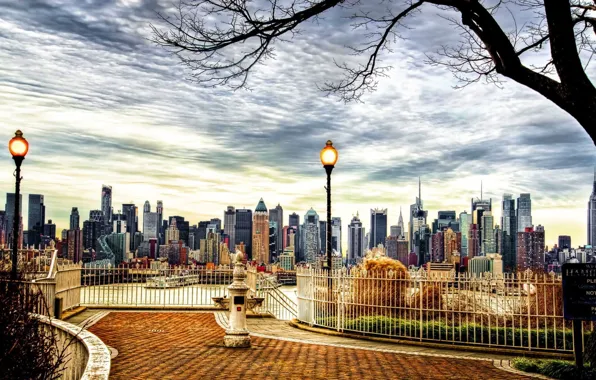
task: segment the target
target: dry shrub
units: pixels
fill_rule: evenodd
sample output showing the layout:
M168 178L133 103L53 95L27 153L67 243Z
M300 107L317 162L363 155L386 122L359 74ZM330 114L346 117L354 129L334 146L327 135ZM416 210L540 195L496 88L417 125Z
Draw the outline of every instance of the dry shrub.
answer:
M405 296L408 292L409 286L409 274L406 267L400 262L382 255L381 257L367 258L358 267L353 270L352 295L352 301L353 305L348 312L353 316L368 315L395 315L397 312L397 308L406 307Z
M441 284L428 284L426 283L421 285L419 289L413 294L411 301L411 306L418 309L429 310L427 311L438 310L442 310L444 305L443 298L443 290Z

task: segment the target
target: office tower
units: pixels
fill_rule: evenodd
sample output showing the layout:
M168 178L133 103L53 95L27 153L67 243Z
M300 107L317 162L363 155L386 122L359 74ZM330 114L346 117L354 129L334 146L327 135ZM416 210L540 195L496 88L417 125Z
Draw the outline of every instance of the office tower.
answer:
M256 207L253 215L252 224L252 246L253 260L256 260L259 264L263 263L267 264L270 263L269 240L269 214L263 199L261 198Z
M190 231L190 226L188 221L186 221L184 217L180 216L169 216L170 221L175 218L176 222L176 228L178 229L179 233L179 240L183 241L184 245L188 247L188 239ZM215 219L219 222L219 226L221 226L221 222L219 219ZM168 243L168 239L166 239L166 244ZM216 231L219 235L219 230Z
M120 233L125 234L127 231L127 224L126 217L123 213L122 215L120 212L117 214L113 214L111 218L113 222L111 231L115 233ZM104 230L104 234L106 233Z
M228 249L232 252L234 252L234 248L236 243L235 240L235 235L236 213L236 209L232 206L228 206L224 214L224 234L228 235L229 239L228 244Z
M448 263L459 264L461 256L461 232L457 232L449 227L443 232L444 238L444 243L443 241L444 249L444 261Z
M415 252L418 259L418 266L424 264L429 253L429 243L431 232L427 224L428 211L423 209L423 202L421 198L421 182L419 177L419 194L416 199L416 203L410 206L410 220L408 229L409 239L409 247L411 252Z
M163 201L159 200L157 200L156 213L157 211L158 216L159 236L158 240L160 244L164 244L165 236L165 230L163 227Z
M122 205L122 212L125 216L127 223L127 228L126 232L130 234L131 239L130 244L131 244L129 248L134 251L134 243L135 245L134 239L135 235L138 230L138 209L134 203L130 202L130 203Z
M386 246L385 248L386 256L393 259L397 260L398 254L398 238L397 236L392 234L393 235L389 235L386 239Z
M408 265L409 267L409 262L408 242L405 238L405 236L400 236L402 237L398 237L397 244L397 260L398 260L407 267Z
M77 207L72 207L71 213L70 216L70 230L76 230L80 229L80 217L79 212Z
M5 240L7 245L12 245L12 234L14 226L15 215L15 200L16 198L14 193L6 193L5 216L5 230L6 228L5 236ZM22 194L19 194L19 215L22 215L22 204L23 206L22 198Z
M200 241L207 238L207 230L210 223L209 221L200 221L198 224L197 229L195 235L195 242L199 242L200 244Z
M488 200L483 199L482 184L481 185L481 197L476 199L472 198L471 205L472 223L478 225L479 240L481 245L484 238L482 234L483 234L482 216L486 211L492 211L492 199L489 198Z
M102 210L91 210L89 214L89 220L101 222L103 226L104 222L104 215Z
M390 231L389 236L392 236L396 237L400 234L400 230L398 225L393 225L391 226L390 227Z
M28 221L28 230L31 231L32 243L34 246L38 246L41 241L41 235L43 235L43 227L45 223L45 213L44 196L39 194L29 194Z
M301 232L300 227L301 227L299 214L293 212L289 217L289 221L288 226L296 228L295 245L295 258L296 262L304 261L304 255L302 249L302 243L300 238L301 236Z
M151 212L151 208L149 200L146 200L144 204L143 210L143 214Z
M177 227L177 222L176 217L171 217L171 220L169 226L165 232L165 237L166 245L171 243L173 241L179 241L180 239L180 232L178 228Z
M210 223L213 227L215 230L215 232L221 235L222 226L222 222L221 219L217 218L212 218L210 221Z
M517 232L524 232L526 227L532 227L531 202L530 193L522 193L517 199L517 209L516 213L517 219Z
M494 232L495 252L493 253L498 253L501 257L502 259L502 231L499 225L494 226Z
M491 211L485 211L482 216L482 222L481 224L482 228L480 236L482 237L481 248L481 252L484 256L489 253L496 253L496 247L494 229L494 218Z
M442 230L432 234L431 241L431 249L430 251L431 255L430 260L435 263L439 262L443 262L444 258L444 234Z
M469 228L472 221L472 216L465 211L459 214L459 220L461 236L461 256L462 258L468 255L468 242Z
M137 231L131 239L131 246L130 251L132 252L136 252L137 250L144 238L144 237L142 233L143 232Z
M348 227L348 244L347 261L348 265L354 265L361 261L364 256L365 244L364 240L365 238L365 230L359 218L358 214L353 217Z
M572 248L571 243L571 237L566 235L560 235L558 238L558 247L559 249L563 249L567 248L570 249Z
M327 227L327 223L328 222L319 220L319 253L322 255L326 255L327 239L327 233L326 235Z
M103 213L104 217L104 234L109 234L112 230L112 187L107 185L102 185L101 204L101 209Z
M341 256L342 254L342 240L341 217L332 217L332 242L331 246L333 251L337 252Z
M283 227L283 209L279 203L274 209L269 209L269 221L275 222L280 230L277 232L281 232L281 228ZM279 254L281 252L283 244L282 242L283 238L282 233L278 233L276 238L277 240L276 246Z
M433 221L432 226L432 234L436 233L437 231L441 231L449 227L453 229L454 231L459 232L459 225L456 218L456 211L438 211L438 218Z
M469 225L468 242L468 253L467 257L470 259L476 257L480 255L480 236L479 229L478 225L473 223Z
M387 209L370 209L371 216L371 220L369 248L371 249L381 244L385 247L385 242L387 235Z
M270 262L274 262L278 256L278 250L277 246L278 236L279 235L278 231L277 222L275 221L269 221L269 251L270 259L269 257Z
M596 246L596 168L595 168L593 185L593 189L589 199L588 206L587 237L587 244L593 247Z
M53 220L49 219L47 224L44 224L44 228L43 235L48 237L53 240L56 240L56 225L51 221Z
M92 220L88 220L83 222L83 247L85 250L92 249L97 252L99 250L97 246L97 239L101 236L101 232L103 228L103 226L100 221Z
M316 257L320 251L319 217L315 210L312 207L305 215L303 225L301 230L302 238L302 245L304 252L304 262L313 263L316 261Z
M68 254L67 258L72 261L76 263L82 260L83 246L83 231L78 228L67 232L68 247Z
M158 213L154 212L145 212L143 218L143 235L145 240L154 239L158 239L160 227L159 224L159 217Z
M394 236L402 237L406 237L405 236L406 231L405 230L401 206L400 208L400 212L398 220L398 226L397 224L398 230L398 234Z
M252 221L252 210L248 209L236 209L236 223L235 234L236 246L243 242L247 259L253 259L252 248L252 232L253 228Z
M523 271L528 269L535 270L540 270L544 269L544 258L545 246L544 237L545 235L544 228L540 225L535 228L531 227L526 227L523 232L518 232L517 237L517 267L518 271Z
M501 249L503 265L506 272L510 272L514 271L516 267L517 245L517 220L515 206L515 200L513 199L511 194L504 194L502 204L502 215L501 219L502 239Z

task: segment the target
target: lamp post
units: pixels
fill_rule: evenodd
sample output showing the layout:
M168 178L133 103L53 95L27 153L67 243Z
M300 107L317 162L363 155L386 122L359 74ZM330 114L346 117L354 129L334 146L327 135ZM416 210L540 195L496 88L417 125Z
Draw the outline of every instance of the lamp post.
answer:
M332 267L332 246L331 215L331 173L338 159L338 152L333 146L332 140L328 140L325 147L320 151L320 158L327 174L327 186L325 187L327 194L327 244L326 248L327 260L327 270L331 271Z
M20 205L20 183L21 179L20 170L21 165L28 151L29 146L27 140L23 137L23 133L19 130L17 130L14 137L9 142L9 150L16 165L15 176L16 180L15 187L15 202L13 226L12 266L11 280L16 280L17 276L18 244L19 240Z

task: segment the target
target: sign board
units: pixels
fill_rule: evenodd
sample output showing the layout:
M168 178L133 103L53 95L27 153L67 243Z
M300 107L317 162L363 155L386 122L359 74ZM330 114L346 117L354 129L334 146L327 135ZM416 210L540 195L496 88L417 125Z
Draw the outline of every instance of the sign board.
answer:
M245 301L245 297L241 296L234 296L234 305L244 305Z
M587 320L596 321L596 264L565 263L562 267L564 318L570 320Z

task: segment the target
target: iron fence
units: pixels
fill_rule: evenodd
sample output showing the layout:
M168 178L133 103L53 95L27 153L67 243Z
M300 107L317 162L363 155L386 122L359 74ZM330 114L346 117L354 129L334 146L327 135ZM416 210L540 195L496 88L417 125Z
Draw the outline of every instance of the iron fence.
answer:
M297 305L295 301L290 298L287 294L280 290L281 285L276 279L263 272L258 272L256 267L249 266L247 270L247 275L246 282L250 289L250 296L259 298L263 298L263 302L259 309L260 312L264 312L272 315L276 318L282 320L290 320L297 317Z
M479 276L454 273L433 276L424 271L401 272L383 271L369 272L358 268L337 270L330 273L324 270L301 268L297 272L298 320L309 324L343 331L424 341L437 341L455 344L494 346L532 350L550 350L573 351L573 338L571 321L564 321L561 278L554 274L537 274L529 272L494 276L489 274ZM585 340L587 334L594 329L594 323L584 323L581 339Z

